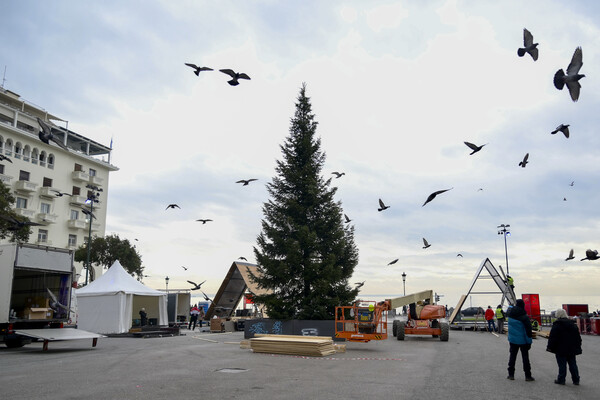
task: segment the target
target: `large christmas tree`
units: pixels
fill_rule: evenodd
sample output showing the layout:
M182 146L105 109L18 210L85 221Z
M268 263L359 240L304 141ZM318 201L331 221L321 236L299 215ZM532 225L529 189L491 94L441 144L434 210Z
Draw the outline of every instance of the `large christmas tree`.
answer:
M311 109L310 99L306 95L306 85L303 85L298 96L295 114L290 126L289 135L282 146L283 160L277 161L276 176L266 185L271 198L263 206L262 230L257 239L257 246L254 251L260 273L254 278L261 288L271 290L270 294L254 296L254 301L265 306L267 314L272 318L283 319L333 319L336 306L351 304L359 290L351 287L348 282L358 262L358 251L354 242L354 226L343 226L341 203L334 200L336 188L331 186L331 179L325 180L321 175L326 156L320 149L321 141L316 136L317 123Z

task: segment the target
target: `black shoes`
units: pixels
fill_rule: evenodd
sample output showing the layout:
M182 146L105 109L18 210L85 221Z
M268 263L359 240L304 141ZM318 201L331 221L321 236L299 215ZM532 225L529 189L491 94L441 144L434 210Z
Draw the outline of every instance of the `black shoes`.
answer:
M557 384L561 385L565 385L565 382L562 382L558 380L554 380L554 383Z
M509 375L508 374L507 379L512 380L514 380L514 376L513 375Z
M525 381L535 381L535 380L531 375L530 377L526 377Z

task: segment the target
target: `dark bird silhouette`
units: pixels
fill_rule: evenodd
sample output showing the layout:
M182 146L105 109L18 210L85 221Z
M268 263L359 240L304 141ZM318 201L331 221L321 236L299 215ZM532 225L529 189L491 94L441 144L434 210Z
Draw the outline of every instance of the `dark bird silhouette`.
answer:
M528 154L527 152L522 161L520 161L518 165L522 167L523 168L525 168L528 162L529 152Z
M468 146L471 150L474 150L469 154L472 155L480 151L486 144L479 146L476 145L472 143L468 142L465 141L464 144Z
M560 124L556 129L551 132L551 134L555 134L560 131L561 132L563 133L566 138L569 138L570 133L569 132L569 124Z
M535 62L538 58L538 48L537 50L538 43L533 43L533 37L531 33L526 29L524 29L523 32L524 48L519 48L517 53L519 57L523 57L526 53L530 54Z
M425 238L422 238L424 246L423 245L423 249L426 249L430 247L431 246Z
M450 189L441 190L431 193L426 200L422 206L422 207L433 200L436 196L440 194L453 189L454 188L450 188Z
M458 252L457 257L463 257L463 256L460 252L459 254Z
M556 72L554 78L554 84L557 89L562 90L565 84L566 84L573 102L577 102L579 97L581 86L579 80L586 76L578 73L583 64L582 59L582 47L577 47L572 57L572 60L567 68L566 75L562 68Z
M72 196L73 195L65 192L61 192L57 190L51 189L49 189L53 192L54 192L56 197L61 197L65 195L70 196Z
M232 86L236 86L239 84L238 79L245 79L249 80L251 79L247 74L243 73L237 73L230 69L220 69L220 72L224 73L228 75L232 78L228 83Z
M598 257L598 252L597 250L593 250L593 251L590 249L586 250L586 257L581 259L580 261L587 260L596 260L600 257Z
M570 186L574 186L574 182L575 183L573 180L570 184Z
M365 281L361 281L363 282L358 282L354 284L356 285L355 289L360 289L363 285L364 287Z
M391 265L392 265L398 262L399 259L396 259L392 261L387 264L388 266Z
M566 196L565 198L564 196L563 201L567 201Z
M206 280L198 284L192 281L188 280L187 281L187 282L195 286L190 290L199 290L201 288L202 284L206 282Z
M385 210L389 208L390 208L390 206L386 206L382 200L380 198L379 201L380 208L378 208L378 212L379 210L380 212Z
M177 208L181 209L180 208L177 204L170 204L164 209L166 210L170 208L173 209Z
M213 71L213 69L208 67L200 67L192 63L185 63L185 65L190 67L194 69L194 74L198 76L201 71Z
M242 256L241 255L238 259L246 261L248 260L244 257Z
M183 266L180 266L186 271L189 269L187 267Z
M246 180L241 179L243 180L236 181L236 183L241 183L244 185L242 186L247 186L250 182L258 180L259 179L253 178Z
M95 215L92 212L92 211L82 208L82 212L86 215L90 217L92 219L97 219Z
M340 178L340 177L345 175L345 173L343 172L339 173L341 172L337 172L335 171L331 173L335 175L336 175L336 179Z
M47 288L47 291L51 299L50 303L49 301L50 307L54 310L55 310L59 307L62 308L67 311L70 311L68 307L59 302L56 296Z
M352 221L345 213L344 215L345 219L345 223L350 223Z
M479 188L478 191L483 191L483 188Z
M567 261L573 259L574 259L574 251L572 248L569 253L569 256L564 260Z
M206 224L206 222L210 222L214 220L210 219L198 219L195 221L200 222L202 222L202 224Z
M5 155L0 154L0 161L4 161L4 160L9 162L12 163L12 161L9 157L3 156Z
M26 226L41 226L42 224L37 223L29 221L23 221L9 215L0 215L0 219L1 218L9 222L11 225L7 227L8 230L12 231L16 231Z
M201 292L202 294L205 300L205 301L209 301L212 302L212 299L207 296L202 290Z
M40 130L38 134L40 140L45 143L49 145L51 140L60 147L67 151L68 151L67 147L52 133L52 127L37 116L37 121L40 126Z

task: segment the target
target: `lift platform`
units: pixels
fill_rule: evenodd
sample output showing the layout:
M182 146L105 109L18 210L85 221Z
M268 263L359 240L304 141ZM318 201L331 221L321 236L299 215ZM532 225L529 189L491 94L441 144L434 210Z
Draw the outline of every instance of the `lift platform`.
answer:
M92 339L92 347L96 347L98 338L106 336L100 334L72 328L57 328L55 329L29 329L15 330L16 334L33 338L43 340L43 351L47 351L49 342L52 341L61 341L85 339Z

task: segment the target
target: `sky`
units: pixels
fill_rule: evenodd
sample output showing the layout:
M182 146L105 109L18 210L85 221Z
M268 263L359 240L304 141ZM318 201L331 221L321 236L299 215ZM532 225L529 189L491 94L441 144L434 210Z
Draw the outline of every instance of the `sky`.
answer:
M254 263L253 248L261 228L262 206L269 199L266 186L273 178L302 84L306 83L326 160L322 175L329 178L335 170L346 174L330 183L338 188L336 198L354 225L359 261L350 283L365 281L359 297L402 295L402 273L406 273L406 293L432 289L451 307L467 291L480 263L487 258L506 269L504 240L497 227L509 223L511 236L507 237L508 265L518 293L540 293L542 309L546 298L564 296L566 302L581 302L581 296L599 296L600 261L579 261L588 249L600 249L599 191L600 47L600 3L584 1L308 1L54 1L26 1L4 1L0 61L4 88L68 121L69 129L106 145L113 141L112 163L120 169L110 174L105 232L132 240L142 257L147 285L162 290L169 275L169 289L188 288L186 280L205 281L204 292L215 294L232 262L242 256ZM578 103L552 85L555 71L567 67L577 46L583 48L582 87ZM523 42L523 28L527 28L539 44L539 60L516 55ZM236 87L227 84L228 76L217 70L227 68L250 75ZM549 133L562 123L570 125L570 138ZM195 75L185 62L215 69ZM451 188L425 206L421 206L431 192ZM486 146L472 156L464 141ZM517 166L527 152L530 160L525 169ZM377 212L379 197L391 208ZM246 187L236 180L258 178ZM572 248L576 259L564 261ZM195 219L214 219L204 226ZM182 209L164 209L176 202ZM489 290L485 280L477 289ZM422 249L425 237L432 247ZM599 299L589 305L599 309Z

